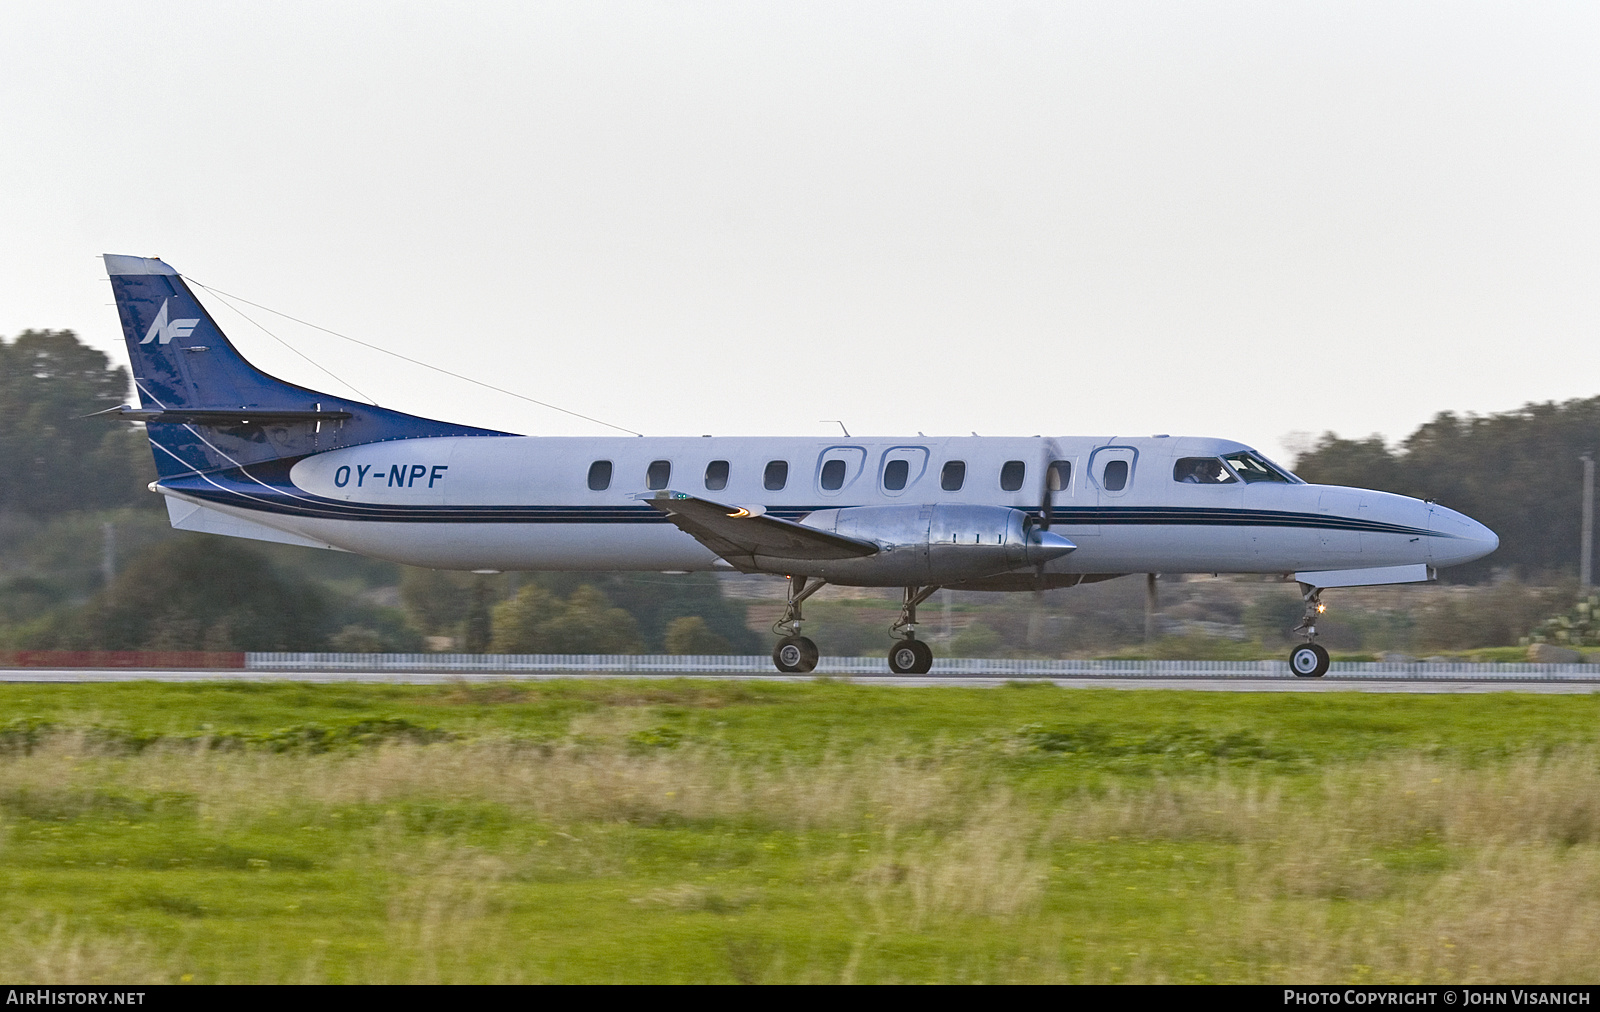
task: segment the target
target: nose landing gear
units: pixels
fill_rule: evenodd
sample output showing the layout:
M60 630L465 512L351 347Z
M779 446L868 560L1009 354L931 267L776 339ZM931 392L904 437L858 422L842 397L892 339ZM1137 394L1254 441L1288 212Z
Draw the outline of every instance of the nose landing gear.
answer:
M819 656L819 651L814 641L800 634L802 619L802 602L826 585L822 579L808 585L808 578L803 576L789 577L788 591L784 611L772 628L775 634L780 636L772 655L775 666L782 673L809 673L815 669Z
M930 670L933 659L931 649L927 644L915 638L916 608L940 589L937 585L922 588L906 587L904 591L904 601L899 617L891 628L891 634L900 637L889 652L890 670L897 674L925 674Z
M1291 668L1296 676L1309 678L1320 677L1328 670L1330 659L1327 650L1315 642L1297 646L1290 655Z
M1305 635L1306 642L1294 648L1289 657L1290 668L1296 676L1308 678L1322 677L1329 670L1330 658L1326 649L1314 642L1317 635L1316 626L1317 617L1325 611L1326 607L1321 601L1321 588L1300 584L1305 608L1301 622L1292 632Z

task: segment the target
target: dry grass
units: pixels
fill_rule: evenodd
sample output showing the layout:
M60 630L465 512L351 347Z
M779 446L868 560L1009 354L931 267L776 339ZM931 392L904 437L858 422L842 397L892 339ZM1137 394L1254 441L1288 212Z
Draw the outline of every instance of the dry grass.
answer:
M1264 888L1246 895L1228 929L1255 964L1248 976L1333 983L1346 981L1470 983L1591 981L1600 967L1600 856L1590 848L1562 852L1546 845L1495 846L1473 855L1463 863L1402 892L1395 902L1366 912L1328 897L1286 907L1274 907ZM1285 879L1279 866L1257 854L1240 871L1260 873L1263 884ZM1328 881L1326 873L1314 873L1313 885Z
M889 827L959 819L967 800L966 779L920 757L864 756L807 763L742 765L698 748L634 750L577 743L535 747L513 742L482 741L429 747L389 746L351 755L279 755L268 753L210 753L186 747L157 747L132 757L98 755L83 741L64 735L31 754L0 762L0 792L58 793L74 785L195 798L204 816L220 824L255 819L264 808L303 805L383 804L395 800L477 801L503 805L543 820L648 823L744 818L792 831L860 825L868 813Z
M1482 766L1416 758L1372 761L1330 769L1320 774L1309 792L1284 779L1245 772L1205 779L1181 778L1158 780L1151 786L1113 788L1102 797L1064 807L1054 818L1053 832L1064 838L1202 839L1236 843L1338 839L1380 846L1406 845L1428 838L1453 847L1527 843L1560 845L1600 844L1600 756L1586 748L1549 756L1521 756Z
M624 873L621 833L632 826L732 825L800 835L809 892L857 924L861 940L841 965L734 941L727 957L740 979L859 979L878 961L872 980L896 977L874 938L1009 931L1021 961L972 960L929 970L937 979L1341 981L1567 981L1593 979L1600 964L1600 804L1594 751L1518 757L1479 766L1417 758L1369 761L1292 778L1243 772L1161 779L1046 803L928 752L886 750L806 764L742 762L703 748L637 749L618 744L639 722L616 712L564 743L535 747L506 740L387 746L345 755L273 755L156 747L134 756L96 755L88 742L62 735L32 753L0 761L0 796L53 798L65 807L107 794L194 799L200 820L245 826L265 811L430 802L494 804L568 836L567 866L597 879ZM370 980L538 980L541 971L512 957L518 928L503 898L549 859L535 849L485 850L452 837L420 839L380 820L358 860L385 872L387 943L356 975ZM1163 870L1174 948L1087 939L1076 912L1057 890L1066 853L1125 853L1131 847L1179 849L1188 865ZM16 979L96 982L178 980L192 960L139 939L75 929L69 919L13 923L0 941L0 974ZM765 909L767 889L683 881L634 893L633 909L732 915ZM264 955L259 966L235 968L234 979L317 980L326 976L316 950L289 960Z
M73 928L66 917L46 919L35 917L10 925L0 931L0 977L13 981L88 984L147 984L179 982L182 972L173 972L173 961L156 954L145 940Z

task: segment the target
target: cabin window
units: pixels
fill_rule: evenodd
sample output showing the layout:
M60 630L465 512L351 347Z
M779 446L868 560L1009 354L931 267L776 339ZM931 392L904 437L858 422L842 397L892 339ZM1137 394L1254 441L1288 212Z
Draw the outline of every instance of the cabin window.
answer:
M1129 462L1125 460L1111 460L1106 465L1102 477L1102 487L1107 491L1121 491L1126 488L1129 476Z
M820 477L820 484L823 490L836 491L842 487L847 471L847 466L845 461L837 459L826 460L822 467Z
M1026 472L1025 462L1018 460L1004 462L1000 474L1000 483L1002 490L1012 492L1020 490L1023 486Z
M941 473L941 488L945 491L953 492L958 491L963 487L966 469L965 461L948 461L943 466Z
M788 467L788 461L774 460L767 464L764 471L764 488L769 491L778 491L784 489L787 483Z
M704 482L706 490L715 491L720 491L726 488L729 475L729 462L725 460L714 460L707 465Z
M1229 472L1220 459L1212 457L1179 458L1174 465L1173 477L1176 482L1195 484L1223 484L1236 483L1237 479Z
M1295 482L1287 473L1253 452L1245 451L1226 455L1223 457L1246 483L1270 482L1283 483Z
M1047 472L1047 487L1050 492L1057 492L1065 490L1070 485L1071 469L1071 462L1064 460L1055 460L1050 463Z
M886 489L894 491L903 490L906 486L909 469L909 462L903 458L887 461L883 473L883 484Z
M590 490L597 491L603 491L608 489L612 478L612 462L608 460L600 460L592 463L589 469L587 479L587 485Z
M653 490L665 489L670 482L671 468L670 462L665 460L657 460L648 465L646 478L647 488Z

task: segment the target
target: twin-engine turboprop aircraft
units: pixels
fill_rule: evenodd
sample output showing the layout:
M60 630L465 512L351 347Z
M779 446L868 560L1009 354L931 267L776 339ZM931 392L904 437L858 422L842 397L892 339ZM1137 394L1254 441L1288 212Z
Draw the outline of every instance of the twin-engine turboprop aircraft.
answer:
M177 272L158 259L105 255L142 405L106 413L146 424L173 527L358 553L416 566L460 570L677 571L734 570L785 577L789 587L773 661L782 672L810 672L818 660L816 644L802 634L802 603L825 584L902 587L905 595L888 660L895 673L928 672L932 653L916 636L917 606L938 589L1036 591L1138 573L1260 573L1298 580L1307 609L1290 665L1298 676L1323 675L1329 656L1314 640L1323 589L1429 580L1437 568L1472 561L1494 550L1499 539L1480 523L1440 505L1382 492L1307 484L1247 446L1223 439L1184 437L936 438L532 437L427 419L285 383L255 369L235 350Z

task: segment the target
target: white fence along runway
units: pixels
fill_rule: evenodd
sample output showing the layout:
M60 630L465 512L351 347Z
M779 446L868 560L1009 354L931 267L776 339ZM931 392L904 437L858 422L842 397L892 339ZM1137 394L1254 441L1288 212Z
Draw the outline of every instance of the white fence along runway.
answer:
M1166 688L1226 691L1352 691L1444 693L1505 691L1549 693L1600 693L1600 664L1479 664L1459 662L1336 662L1322 679L1295 678L1285 662L951 659L936 660L930 674L917 676L892 675L884 658L824 658L810 675L777 674L767 656L372 654L300 653L249 653L242 669L66 668L0 668L0 682L218 681L424 684L589 677L608 678L646 678L709 677L793 682L829 676L866 684L909 686L993 686L1016 680L1047 681L1063 687Z

